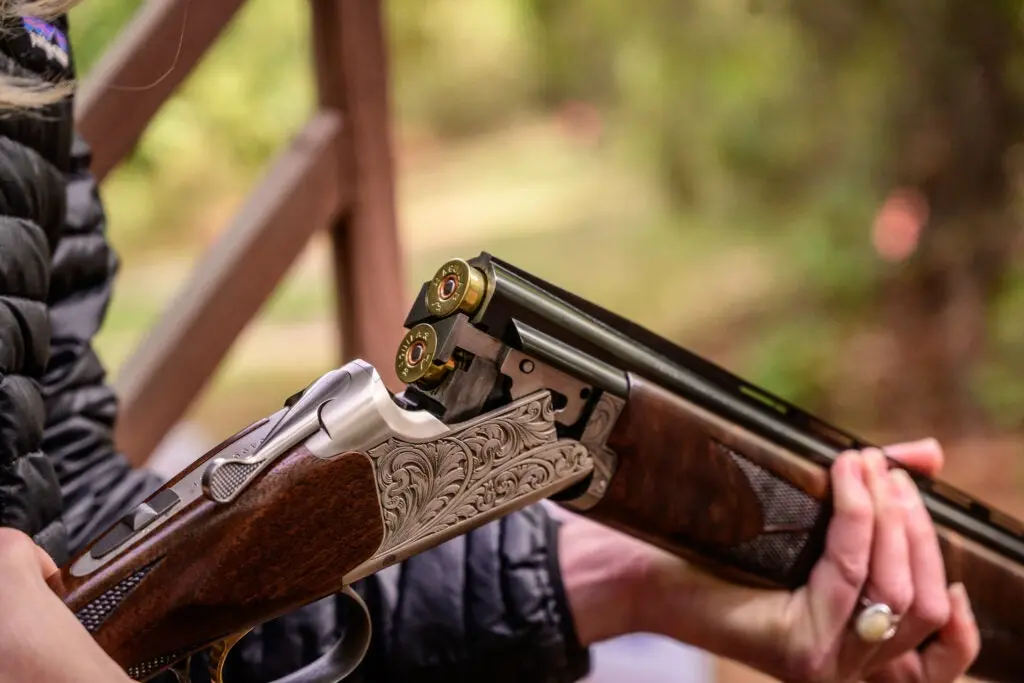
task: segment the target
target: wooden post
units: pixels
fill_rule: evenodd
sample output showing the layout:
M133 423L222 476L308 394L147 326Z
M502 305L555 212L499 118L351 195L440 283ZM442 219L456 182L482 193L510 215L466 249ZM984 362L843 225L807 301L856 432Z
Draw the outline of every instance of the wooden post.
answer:
M373 364L392 390L398 387L394 367L394 354L401 337L405 310L403 268L396 217L385 33L382 22L382 3L378 0L312 0L312 13L319 99L322 109L342 112L346 125L345 132L352 154L338 158L339 165L353 164L354 196L349 211L331 227L336 288L336 303L343 359L361 358Z

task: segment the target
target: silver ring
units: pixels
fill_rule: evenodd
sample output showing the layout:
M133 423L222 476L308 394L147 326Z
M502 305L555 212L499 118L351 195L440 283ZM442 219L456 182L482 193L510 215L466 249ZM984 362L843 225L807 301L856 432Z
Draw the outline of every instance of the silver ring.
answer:
M862 641L871 644L878 644L889 640L896 634L900 620L900 615L895 614L890 606L884 603L873 602L862 596L860 603L862 608L854 620L854 630Z

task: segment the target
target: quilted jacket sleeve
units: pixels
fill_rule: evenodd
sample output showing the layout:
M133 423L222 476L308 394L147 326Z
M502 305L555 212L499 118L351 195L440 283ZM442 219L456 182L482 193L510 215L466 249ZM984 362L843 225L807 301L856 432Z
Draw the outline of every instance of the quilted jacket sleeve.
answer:
M58 105L29 120L14 116L0 116L0 526L13 527L30 535L59 563L67 558L66 533L60 518L61 506L60 491L51 462L40 449L46 414L40 384L50 353L50 329L47 311L51 254L60 239L65 207L61 166L67 156L60 153L61 120L65 107ZM30 74L10 54L6 39L0 47L0 73L21 78Z
M105 381L105 370L91 344L105 316L119 263L105 235L106 221L96 185L89 171L89 147L76 135L66 178L67 218L63 236L54 255L49 299L51 326L51 360L42 384L48 412L42 447L53 463L61 485L64 503L64 519L73 553L160 485L160 477L149 471L132 469L126 459L114 449L112 433L118 406L112 389Z

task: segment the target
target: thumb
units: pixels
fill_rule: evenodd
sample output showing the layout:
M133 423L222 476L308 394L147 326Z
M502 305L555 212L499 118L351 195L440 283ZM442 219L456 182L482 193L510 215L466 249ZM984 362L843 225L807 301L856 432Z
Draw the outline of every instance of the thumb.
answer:
M46 583L55 594L63 599L66 594L60 570L50 555L40 547L36 545L36 559L40 574L44 579Z
M883 451L888 456L900 462L908 468L928 476L935 476L942 469L944 462L944 452L939 442L931 437L920 441L900 443L884 447Z

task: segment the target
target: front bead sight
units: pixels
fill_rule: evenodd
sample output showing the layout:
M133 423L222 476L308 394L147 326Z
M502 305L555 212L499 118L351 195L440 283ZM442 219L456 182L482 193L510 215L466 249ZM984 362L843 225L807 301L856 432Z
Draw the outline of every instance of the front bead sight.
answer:
M429 313L436 317L446 317L460 311L470 316L478 310L483 301L486 290L486 280L482 272L460 259L452 259L443 265L434 275L427 289L426 296L426 303Z
M408 384L416 383L427 386L434 385L440 382L450 370L455 369L453 360L441 365L434 363L438 340L436 332L429 324L421 323L409 330L403 338L397 351L395 365L397 375L402 382Z

